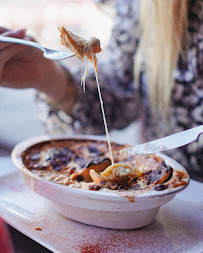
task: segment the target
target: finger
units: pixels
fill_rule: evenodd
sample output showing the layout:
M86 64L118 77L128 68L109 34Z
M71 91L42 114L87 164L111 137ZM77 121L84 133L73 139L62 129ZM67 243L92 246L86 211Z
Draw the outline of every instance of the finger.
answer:
M10 31L11 30L4 27L0 26L0 34Z
M37 42L37 40L33 37L29 35L26 34L24 38L23 39L30 41Z
M16 36L18 38L23 39L25 37L27 29L25 28L21 28L19 29L14 32L14 36Z
M11 45L7 47L3 50L0 53L0 67L1 69L4 64L5 66L5 62L6 63L13 57L17 54L18 54L20 50L23 50L21 49L25 46L22 45L14 44L12 45Z
M25 47L21 55L21 57L26 57L27 60L28 56L33 60L31 61L35 61L38 57L43 55L42 51L37 48L26 46ZM31 36L27 36L27 34L24 38L24 40L35 42L38 42Z
M1 33L2 36L11 37L19 38L21 39L25 37L27 29L25 28L22 28L18 29L16 31L10 30L6 31L3 33Z
M10 30L5 32L0 35L4 36L9 37L21 38L21 39L25 37L26 31L26 29L22 28L23 29L19 29L15 31L10 31ZM4 42L0 42L0 50L4 50L7 47L11 45L12 45L12 43Z

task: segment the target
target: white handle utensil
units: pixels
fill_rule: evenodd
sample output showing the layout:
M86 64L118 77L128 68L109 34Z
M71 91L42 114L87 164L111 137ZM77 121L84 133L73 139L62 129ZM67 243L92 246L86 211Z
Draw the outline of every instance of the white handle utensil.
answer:
M122 154L135 155L142 155L151 154L164 151L171 149L177 148L188 144L198 139L199 135L203 132L203 125L200 125L200 126L189 129L176 134L172 135L156 140L142 144L120 150L121 155Z

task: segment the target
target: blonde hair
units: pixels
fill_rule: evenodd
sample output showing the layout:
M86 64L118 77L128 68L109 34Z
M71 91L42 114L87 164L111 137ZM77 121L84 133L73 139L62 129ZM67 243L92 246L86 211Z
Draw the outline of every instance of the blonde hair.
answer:
M152 108L159 111L161 115L165 115L168 110L170 103L172 90L174 85L174 71L177 64L178 58L181 52L181 49L185 40L185 34L187 27L187 0L141 0L140 12L141 38L135 58L135 78L139 77L141 71L141 67L144 61L144 67L146 72L149 95Z

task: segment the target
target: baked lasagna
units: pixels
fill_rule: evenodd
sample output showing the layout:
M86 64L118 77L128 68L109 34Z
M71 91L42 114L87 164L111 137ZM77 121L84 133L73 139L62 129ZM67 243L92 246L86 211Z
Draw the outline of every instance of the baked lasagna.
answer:
M34 145L25 150L22 154L22 161L26 168L40 177L46 180L69 187L79 188L88 190L101 191L128 191L151 190L160 191L168 188L169 187L176 187L185 184L184 178L186 177L183 172L177 171L167 165L163 159L156 155L144 156L132 156L120 154L118 151L129 146L125 145L120 145L112 142L111 145L115 163L112 166L109 154L108 144L106 141L83 139L59 139L55 140L44 141Z

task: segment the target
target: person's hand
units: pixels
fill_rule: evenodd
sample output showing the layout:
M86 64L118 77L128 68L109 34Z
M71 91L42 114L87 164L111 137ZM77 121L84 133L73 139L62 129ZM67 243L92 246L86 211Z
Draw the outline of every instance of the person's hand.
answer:
M22 89L23 88L34 88L47 94L49 98L53 101L57 103L61 103L61 101L75 98L76 94L76 88L73 86L68 86L66 75L63 69L57 62L45 59L41 50L28 46L14 43L0 42L0 86L5 87ZM3 36L13 37L22 39L35 41L32 37L28 36L25 29L20 29L16 31L13 31L3 27L0 27L0 35ZM71 111L71 106L69 108Z
M43 52L33 47L12 43L0 42L0 86L14 88L39 88L44 78L43 71L46 71L49 66L51 67L51 62L43 57ZM23 39L30 40L34 40L34 39L26 35L26 29L21 29L14 31L10 30L0 26L0 35L3 36L13 37Z

